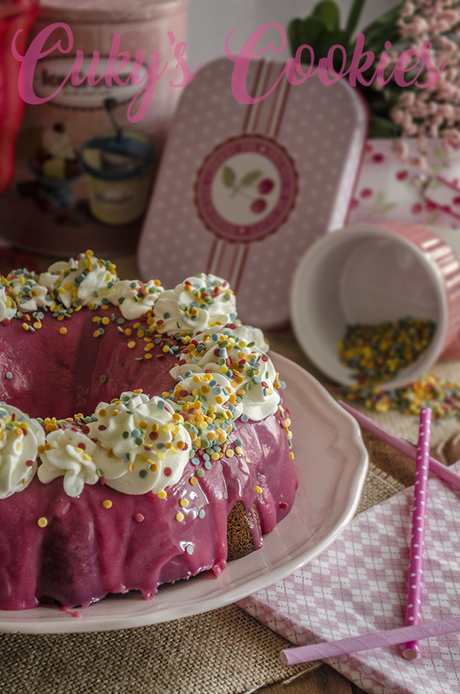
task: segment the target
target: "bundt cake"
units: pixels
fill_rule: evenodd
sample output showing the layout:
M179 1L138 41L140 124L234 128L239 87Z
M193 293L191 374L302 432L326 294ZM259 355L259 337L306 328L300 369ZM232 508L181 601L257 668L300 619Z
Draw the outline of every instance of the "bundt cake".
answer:
M158 280L146 282L118 280L115 266L87 252L68 262L56 262L42 275L18 269L0 280L0 610L20 610L51 603L66 608L89 605L109 594L140 590L146 599L152 598L160 584L170 583L211 569L218 576L228 561L262 546L262 535L271 531L292 507L297 484L288 419L281 392L283 386L268 355L261 331L238 323L234 295L227 282L212 275L191 276L172 290L164 290Z

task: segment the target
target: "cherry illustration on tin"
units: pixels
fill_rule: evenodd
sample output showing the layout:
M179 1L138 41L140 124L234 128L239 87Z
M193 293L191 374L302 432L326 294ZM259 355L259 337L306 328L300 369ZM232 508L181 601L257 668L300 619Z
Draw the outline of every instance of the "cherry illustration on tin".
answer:
M250 208L251 212L255 214L262 214L267 207L267 201L262 197L256 197L252 194L247 193L245 189L251 189L253 194L253 187L257 182L257 193L261 196L266 196L270 194L275 186L275 182L269 177L262 178L263 172L257 169L252 170L244 174L239 181L233 168L229 166L224 166L222 170L222 181L225 187L232 190L231 199L238 195L245 197L251 201Z

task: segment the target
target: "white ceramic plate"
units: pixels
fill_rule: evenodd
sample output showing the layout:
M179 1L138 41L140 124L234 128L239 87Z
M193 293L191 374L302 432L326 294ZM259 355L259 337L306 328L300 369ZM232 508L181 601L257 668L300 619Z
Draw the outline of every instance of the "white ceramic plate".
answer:
M76 618L56 608L43 607L21 611L0 611L0 631L30 633L62 633L100 631L142 626L171 620L212 610L234 602L285 577L323 552L343 531L355 513L367 471L368 459L357 422L342 409L316 380L299 366L279 355L270 354L286 385L286 403L291 413L295 462L299 478L299 487L294 506L290 513L264 540L264 547L248 556L231 562L218 579L211 572L173 585L163 586L152 601L146 601L138 594L110 597L78 611L81 616Z

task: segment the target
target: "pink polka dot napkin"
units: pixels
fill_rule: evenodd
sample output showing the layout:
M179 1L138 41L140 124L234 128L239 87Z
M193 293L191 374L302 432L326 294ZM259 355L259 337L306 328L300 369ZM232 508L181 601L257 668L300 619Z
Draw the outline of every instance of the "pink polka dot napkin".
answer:
M409 488L356 517L335 543L318 558L284 580L254 594L238 603L247 612L296 645L341 639L404 626L413 498L413 488ZM420 641L420 657L412 661L404 660L401 646L394 646L331 658L328 663L369 694L457 694L460 690L460 633ZM428 494L422 595L421 622L460 616L460 493L437 478L431 478L428 484ZM452 468L460 473L460 462Z

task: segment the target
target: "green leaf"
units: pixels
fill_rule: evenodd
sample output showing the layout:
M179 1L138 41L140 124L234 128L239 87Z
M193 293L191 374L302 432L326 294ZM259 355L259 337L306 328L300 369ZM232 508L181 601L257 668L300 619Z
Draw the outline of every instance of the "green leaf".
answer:
M347 22L345 31L350 39L356 30L363 7L367 0L354 0L348 16Z
M440 174L443 170L445 168L443 164L434 164L428 168L429 173L436 175Z
M343 46L347 52L347 36L344 30L337 30L326 32L321 36L317 43L317 48L315 52L315 60L317 63L319 59L327 56L329 50L332 46L337 44ZM334 54L334 66L338 71L341 67L343 62L343 55L341 50L337 49Z
M428 224L435 224L438 219L440 213L439 210L435 210L432 215L429 216L426 222Z
M241 180L241 185L245 187L248 187L252 185L262 176L263 172L259 170L253 170L244 175L242 179Z
M378 117L371 113L369 132L369 138L392 138L398 135L400 131L400 126L388 118Z
M385 197L385 193L381 190L377 192L376 195L374 202L374 207L378 207L382 205L384 203Z
M377 209L374 209L374 213L384 214L388 212L396 207L397 203L386 203L388 204L382 206Z
M302 45L303 41L303 20L296 18L289 23L287 30L287 35L291 51L292 56L295 56L297 49Z
M338 7L334 0L321 0L314 8L311 16L321 18L328 31L333 31L338 29L340 25L340 12Z
M228 188L232 188L234 185L236 177L235 171L230 167L228 166L224 166L223 168L222 175L222 179L224 186Z
M300 45L306 44L311 46L316 53L315 47L316 47L318 41L323 34L327 32L327 28L324 22L321 18L311 16L304 19L302 23L302 42Z
M444 165L446 165L446 156L444 151L441 147L437 146L434 149L434 154L437 159Z

